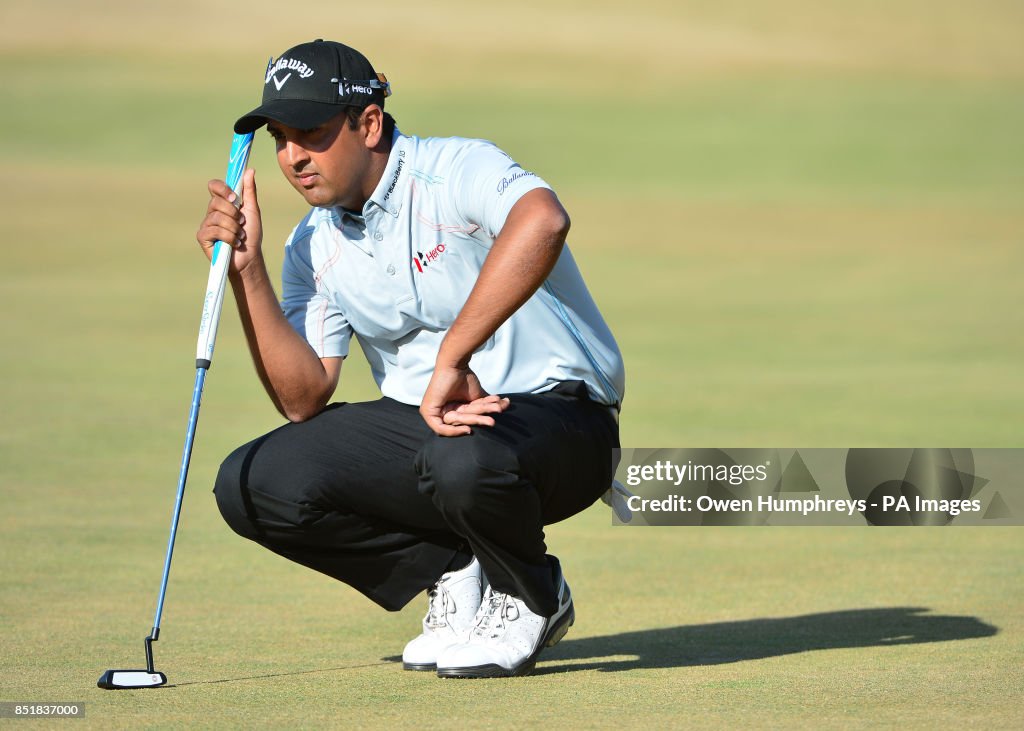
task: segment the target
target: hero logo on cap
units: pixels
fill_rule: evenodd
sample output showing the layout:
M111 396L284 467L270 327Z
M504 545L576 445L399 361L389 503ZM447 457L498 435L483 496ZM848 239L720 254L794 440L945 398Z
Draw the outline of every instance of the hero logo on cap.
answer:
M314 69L310 68L306 63L297 60L281 57L269 68L266 75L265 84L269 84L272 80L279 92L294 72L298 74L300 78L306 79L314 75ZM286 70L290 72L279 80L276 75L280 72Z
M339 93L343 96L348 96L354 93L360 93L369 95L373 93L373 89L366 85L345 81L339 82Z

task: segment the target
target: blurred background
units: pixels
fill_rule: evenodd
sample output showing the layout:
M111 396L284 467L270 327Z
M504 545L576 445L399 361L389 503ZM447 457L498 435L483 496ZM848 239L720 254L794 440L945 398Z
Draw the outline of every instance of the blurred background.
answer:
M1024 5L1013 0L870 0L684 1L526 0L513 6L450 0L377 4L183 1L171 2L4 0L0 5L0 336L2 534L0 544L4 633L20 637L11 668L55 667L78 656L87 676L136 657L155 593L194 373L194 346L207 265L193 238L207 203L206 180L224 175L233 120L259 102L267 57L315 37L342 41L361 49L394 85L387 107L406 134L487 137L553 185L573 217L570 245L625 355L628 378L621 439L628 447L1019 447L1023 406L1021 272L1024 256ZM300 591L308 607L345 606L334 585L302 574L234 538L220 522L208 488L224 453L282 421L259 389L229 296L202 410L167 620L200 624L242 595L269 611ZM280 245L305 211L277 169L269 138L260 134L250 163L257 171L271 269L279 272ZM680 532L655 538L632 532L627 550L645 552L667 540L682 554L714 537L724 565L764 548L752 533ZM555 541L571 547L605 539L607 512L551 529ZM372 399L377 394L358 349L343 369L341 399ZM356 599L364 639L416 627L414 615L397 631ZM819 552L832 534L781 531L766 540ZM69 640L58 658L35 642L73 631L96 645ZM264 595L248 567L291 588L280 595ZM1019 552L1020 532L958 537L957 541L1007 541ZM242 639L225 614L217 636ZM182 663L202 652L179 645Z
M572 247L625 353L629 376L623 442L632 445L932 445L1015 446L1024 393L1019 295L1024 179L1024 44L1019 43L1024 7L1014 2L773 2L528 2L511 9L456 2L339 8L338 3L90 3L6 1L0 13L4 59L2 193L4 376L9 414L25 415L11 438L31 452L40 410L80 435L117 419L143 441L177 432L181 396L171 383L186 383L204 265L192 241L205 205L205 180L222 176L233 119L258 103L266 58L311 37L333 37L359 47L390 77L396 91L387 104L406 134L478 136L493 140L553 184L573 215ZM226 316L206 419L240 436L277 419L257 387L232 317ZM272 256L302 213L302 202L279 176L268 139L261 135L255 152ZM346 399L374 394L359 356L346 364Z

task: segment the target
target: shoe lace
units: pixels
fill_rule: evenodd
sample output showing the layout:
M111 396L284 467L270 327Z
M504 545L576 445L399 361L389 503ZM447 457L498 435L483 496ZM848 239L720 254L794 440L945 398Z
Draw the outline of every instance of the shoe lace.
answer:
M483 638L496 638L502 634L506 626L506 620L513 621L519 617L518 609L515 602L511 596L502 592L492 591L488 587L488 593L480 607L474 621L474 625L471 631L473 635Z
M448 623L447 616L457 610L454 599L442 582L438 582L428 593L428 611L425 621L428 627L435 629L446 627Z

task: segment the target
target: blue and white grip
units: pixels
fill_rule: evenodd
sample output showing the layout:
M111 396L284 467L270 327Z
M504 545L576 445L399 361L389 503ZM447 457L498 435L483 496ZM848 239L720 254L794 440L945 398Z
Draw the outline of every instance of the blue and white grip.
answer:
M214 246L198 336L196 368L209 368L212 360L218 326L226 288L226 279L231 256L231 247L220 240ZM242 178L248 159L253 139L253 133L236 134L233 139L225 181L235 193L240 205Z

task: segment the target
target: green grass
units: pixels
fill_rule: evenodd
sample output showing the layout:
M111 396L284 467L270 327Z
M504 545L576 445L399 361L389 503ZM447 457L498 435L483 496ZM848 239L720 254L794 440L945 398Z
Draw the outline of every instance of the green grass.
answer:
M157 657L174 687L154 692L104 693L94 683L106 667L139 665L156 594L190 393L198 298L207 270L192 238L205 206L204 181L224 173L231 120L255 104L265 56L310 36L308 17L323 18L316 32L366 49L396 85L389 107L409 134L487 136L554 184L573 216L572 248L627 357L628 391L622 426L624 446L734 447L893 446L1019 447L1023 398L1020 283L1024 252L1024 56L1019 47L1020 4L1009 2L841 2L532 2L501 10L454 0L429 6L399 0L386 11L311 1L301 15L271 3L173 3L141 5L112 0L84 12L73 3L12 0L1 7L0 221L0 376L5 418L0 429L0 560L1 700L85 700L88 727L335 728L394 726L524 728L548 722L574 727L1018 727L1022 719L1022 529L613 529L603 506L549 529L549 546L562 557L577 601L578 624L529 679L461 684L403 671L394 659L419 626L420 602L389 616L350 590L238 540L220 520L208 487L226 451L280 422L260 390L229 303L207 387ZM278 175L265 138L254 151L271 259L303 208ZM345 365L341 398L370 398L376 391L360 358Z

